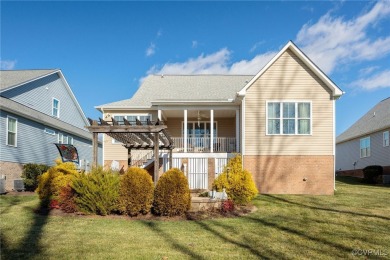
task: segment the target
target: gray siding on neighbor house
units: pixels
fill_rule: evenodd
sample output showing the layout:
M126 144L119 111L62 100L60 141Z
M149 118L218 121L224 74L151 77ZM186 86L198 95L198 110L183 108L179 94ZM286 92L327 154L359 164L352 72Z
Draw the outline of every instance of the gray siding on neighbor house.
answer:
M60 75L56 73L40 79L39 79L18 87L2 92L1 95L12 100L22 104L28 107L48 115L52 116L52 107L53 97L60 101L60 106L59 119L69 124L77 127L83 129L86 124L83 115L78 108L78 106L74 101L70 92L63 81L59 76Z
M72 136L74 140L74 145L77 149L79 154L79 158L92 162L92 141L87 139L81 138L51 127L48 127L43 124L35 122L23 117L10 113L4 111L0 111L0 125L2 130L0 137L0 161L5 161L25 164L26 163L40 163L49 165L53 165L56 158L59 158L59 153L54 144L58 142L58 133L62 133L65 135ZM7 121L7 115L17 119L17 147L14 147L6 145L6 139L7 133L6 129ZM55 135L51 135L44 132L45 128L49 128L55 131ZM99 150L99 156L98 163L102 164L102 150L100 145Z
M390 130L389 128L384 130L367 135L342 143L336 144L336 170L353 170L354 168L353 162L357 162L356 163L355 169L362 169L369 165L373 165L390 166L390 146L384 147L383 144L383 132ZM371 157L360 158L360 139L370 136Z

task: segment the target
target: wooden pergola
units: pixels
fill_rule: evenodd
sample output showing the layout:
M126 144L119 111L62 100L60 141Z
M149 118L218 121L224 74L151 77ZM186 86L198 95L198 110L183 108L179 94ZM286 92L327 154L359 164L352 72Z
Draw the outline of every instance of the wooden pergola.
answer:
M99 118L99 121L88 118L90 125L86 127L93 135L93 139L92 143L93 149L93 166L96 167L98 160L98 133L104 133L122 143L124 147L128 149L128 165L131 166L131 150L150 149L154 150L154 182L157 183L159 168L159 150L165 149L169 150L169 167L172 168L172 159L173 141L169 134L166 130L167 126L162 121L158 120L154 122L148 120L142 123L141 121L137 120L134 122L127 121L124 117L123 121L118 121L113 118L112 117L110 122Z

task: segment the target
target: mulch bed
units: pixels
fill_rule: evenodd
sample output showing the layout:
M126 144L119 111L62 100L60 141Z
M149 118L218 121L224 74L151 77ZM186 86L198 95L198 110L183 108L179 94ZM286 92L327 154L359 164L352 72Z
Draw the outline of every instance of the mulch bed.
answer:
M65 216L72 217L95 218L116 219L131 220L160 221L195 221L211 219L226 218L233 218L243 216L256 211L258 209L253 205L246 205L244 206L236 206L234 210L229 212L224 212L219 209L205 210L206 211L188 212L182 216L175 216L171 217L163 216L157 216L150 213L144 215L140 215L132 217L124 215L119 215L113 214L105 216L94 215L90 215L82 213L67 213L59 209L51 209L49 212L46 208L42 210L38 209L35 212L39 214L45 215L47 214L51 216Z
M115 219L156 221L154 220L163 221L195 221L211 219L224 218L233 218L243 216L256 211L258 209L253 205L250 204L246 205L235 205L234 210L228 212L224 212L220 209L212 209L201 211L192 212L187 212L186 215L180 216L169 217L165 216L156 216L150 213L143 215L139 215L134 217L130 217L125 215L118 215L114 214L105 216L91 215L86 214L77 212L78 213L67 213L59 209L54 208L50 210L38 208L39 209L34 210L37 214L55 216L81 217L88 218L98 218ZM31 196L37 194L33 192L22 192L12 191L7 193L4 195L19 196Z

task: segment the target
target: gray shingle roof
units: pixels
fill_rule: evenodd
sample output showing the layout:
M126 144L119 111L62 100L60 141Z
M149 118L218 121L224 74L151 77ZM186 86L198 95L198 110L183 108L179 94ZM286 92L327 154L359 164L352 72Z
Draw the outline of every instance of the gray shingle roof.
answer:
M43 76L54 72L58 70L56 69L51 69L47 70L1 70L0 73L0 90L4 90L17 85Z
M253 77L255 75L163 75L149 75L144 81L131 99L124 100L98 106L96 108L121 107L151 107L151 101L196 101L200 100L204 101L211 100L221 100L236 99L236 93L242 89Z
M336 138L336 143L340 143L378 131L386 128L390 128L390 96L380 102L370 110L350 127Z

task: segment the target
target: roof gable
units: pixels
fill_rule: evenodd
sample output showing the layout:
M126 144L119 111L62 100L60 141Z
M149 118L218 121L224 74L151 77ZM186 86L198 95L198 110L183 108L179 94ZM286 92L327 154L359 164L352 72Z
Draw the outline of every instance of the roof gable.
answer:
M245 96L247 89L270 68L278 59L284 53L289 49L301 60L307 65L309 69L319 77L332 92L334 97L338 98L344 93L334 82L330 80L328 76L317 67L292 41L289 41L278 53L278 54L269 61L259 72L259 73L254 76L251 81L250 81L236 94L239 96Z
M30 105L22 100L29 99L33 98L30 92L26 92L26 87L37 88L37 84L41 88L40 81L48 80L53 77L59 78L61 86L63 86L65 90L64 94L69 101L72 107L74 103L74 113L79 113L81 118L78 120L77 127L84 129L84 126L89 125L89 123L82 109L69 85L66 80L61 70L57 69L50 70L18 70L0 71L0 77L1 87L0 92L3 97L11 99L27 106L28 108ZM40 110L40 109L34 106L34 109ZM66 123L73 124L71 121ZM47 112L41 111L42 112L47 114ZM38 96L41 97L42 95Z
M336 143L340 143L344 142L360 137L367 135L374 132L380 131L385 129L390 128L390 96L380 102L371 109L363 116L350 127L336 138Z

